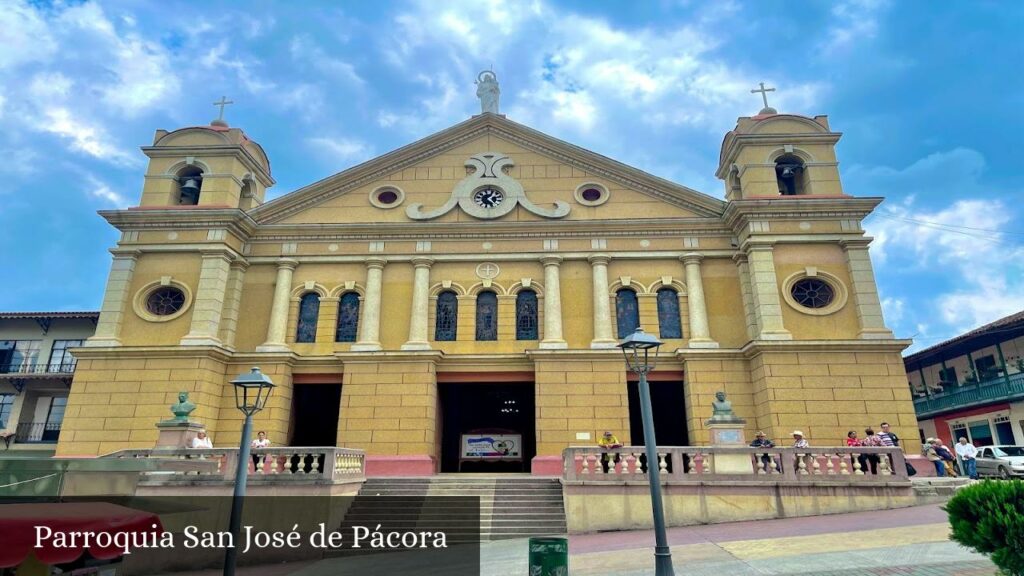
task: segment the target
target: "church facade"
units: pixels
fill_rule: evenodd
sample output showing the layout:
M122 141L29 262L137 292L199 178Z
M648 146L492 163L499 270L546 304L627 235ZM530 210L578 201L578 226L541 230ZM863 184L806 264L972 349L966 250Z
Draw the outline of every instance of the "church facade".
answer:
M725 202L524 127L497 113L496 95L483 94L482 114L423 139L266 203L265 191L274 184L267 155L246 133L223 122L158 133L144 151L150 159L138 207L100 213L120 231L95 336L81 349L57 454L92 455L154 446L156 427L180 391L188 391L216 446L238 445L241 423L230 380L257 365L278 385L256 424L277 445L338 445L366 450L370 474L426 474L444 471L516 469L558 473L564 447L593 444L606 429L628 444L643 442L636 384L615 344L639 327L664 341L651 382L658 442L663 445L708 443L704 424L717 391L724 391L750 436L762 429L782 445L797 428L815 445L841 445L847 431L889 421L901 437L916 441L916 421L900 352L909 342L894 339L883 320L862 221L882 200L845 194L833 148L840 137L822 115L812 118L766 110L742 119L724 138L717 176L725 183ZM467 436L502 437L519 446L518 462L479 462L466 449Z

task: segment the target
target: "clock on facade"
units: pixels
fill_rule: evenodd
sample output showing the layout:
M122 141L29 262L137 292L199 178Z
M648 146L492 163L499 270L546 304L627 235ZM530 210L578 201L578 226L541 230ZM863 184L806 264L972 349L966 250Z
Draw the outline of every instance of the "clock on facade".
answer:
M504 199L504 195L502 191L496 188L488 187L479 190L474 194L473 199L476 204L484 208L493 208L499 205Z

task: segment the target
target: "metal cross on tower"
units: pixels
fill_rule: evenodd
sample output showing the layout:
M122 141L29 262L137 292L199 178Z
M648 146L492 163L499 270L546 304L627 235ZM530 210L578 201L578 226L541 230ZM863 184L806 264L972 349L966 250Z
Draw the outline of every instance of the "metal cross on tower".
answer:
M768 103L767 97L767 93L776 91L776 88L766 88L764 82L760 82L760 89L751 90L751 93L759 93L762 95L764 106L760 113L776 113L775 109L771 108Z
M219 114L216 120L210 123L213 125L220 126L227 126L227 123L223 119L224 109L226 105L235 103L226 99L226 96L222 96L219 102L215 102L212 104L219 107Z

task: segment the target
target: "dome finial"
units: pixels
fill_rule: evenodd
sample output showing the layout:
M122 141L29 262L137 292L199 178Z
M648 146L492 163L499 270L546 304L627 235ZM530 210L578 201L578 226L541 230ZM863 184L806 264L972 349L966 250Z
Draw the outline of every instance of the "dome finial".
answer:
M229 105L235 103L226 99L226 96L222 96L221 100L212 104L220 107L218 118L210 122L211 126L228 127L228 123L223 119L224 111L224 106Z
M769 92L774 92L776 88L766 88L764 82L759 82L760 89L751 90L751 93L760 93L763 99L764 107L758 114L761 115L768 115L777 114L777 110L768 105L767 94Z

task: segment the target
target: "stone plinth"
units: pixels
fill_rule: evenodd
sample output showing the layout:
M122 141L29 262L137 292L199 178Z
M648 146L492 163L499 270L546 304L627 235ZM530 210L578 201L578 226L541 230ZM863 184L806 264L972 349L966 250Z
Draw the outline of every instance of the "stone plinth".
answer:
M706 422L706 426L710 431L711 445L729 447L743 447L747 446L744 433L745 419L733 418L735 419L717 421L713 419ZM754 474L751 464L750 456L746 454L715 454L712 461L712 472L718 474Z
M172 420L157 422L158 437L155 448L187 448L191 446L192 439L196 437L199 432L206 428L203 424L196 422L183 422Z

